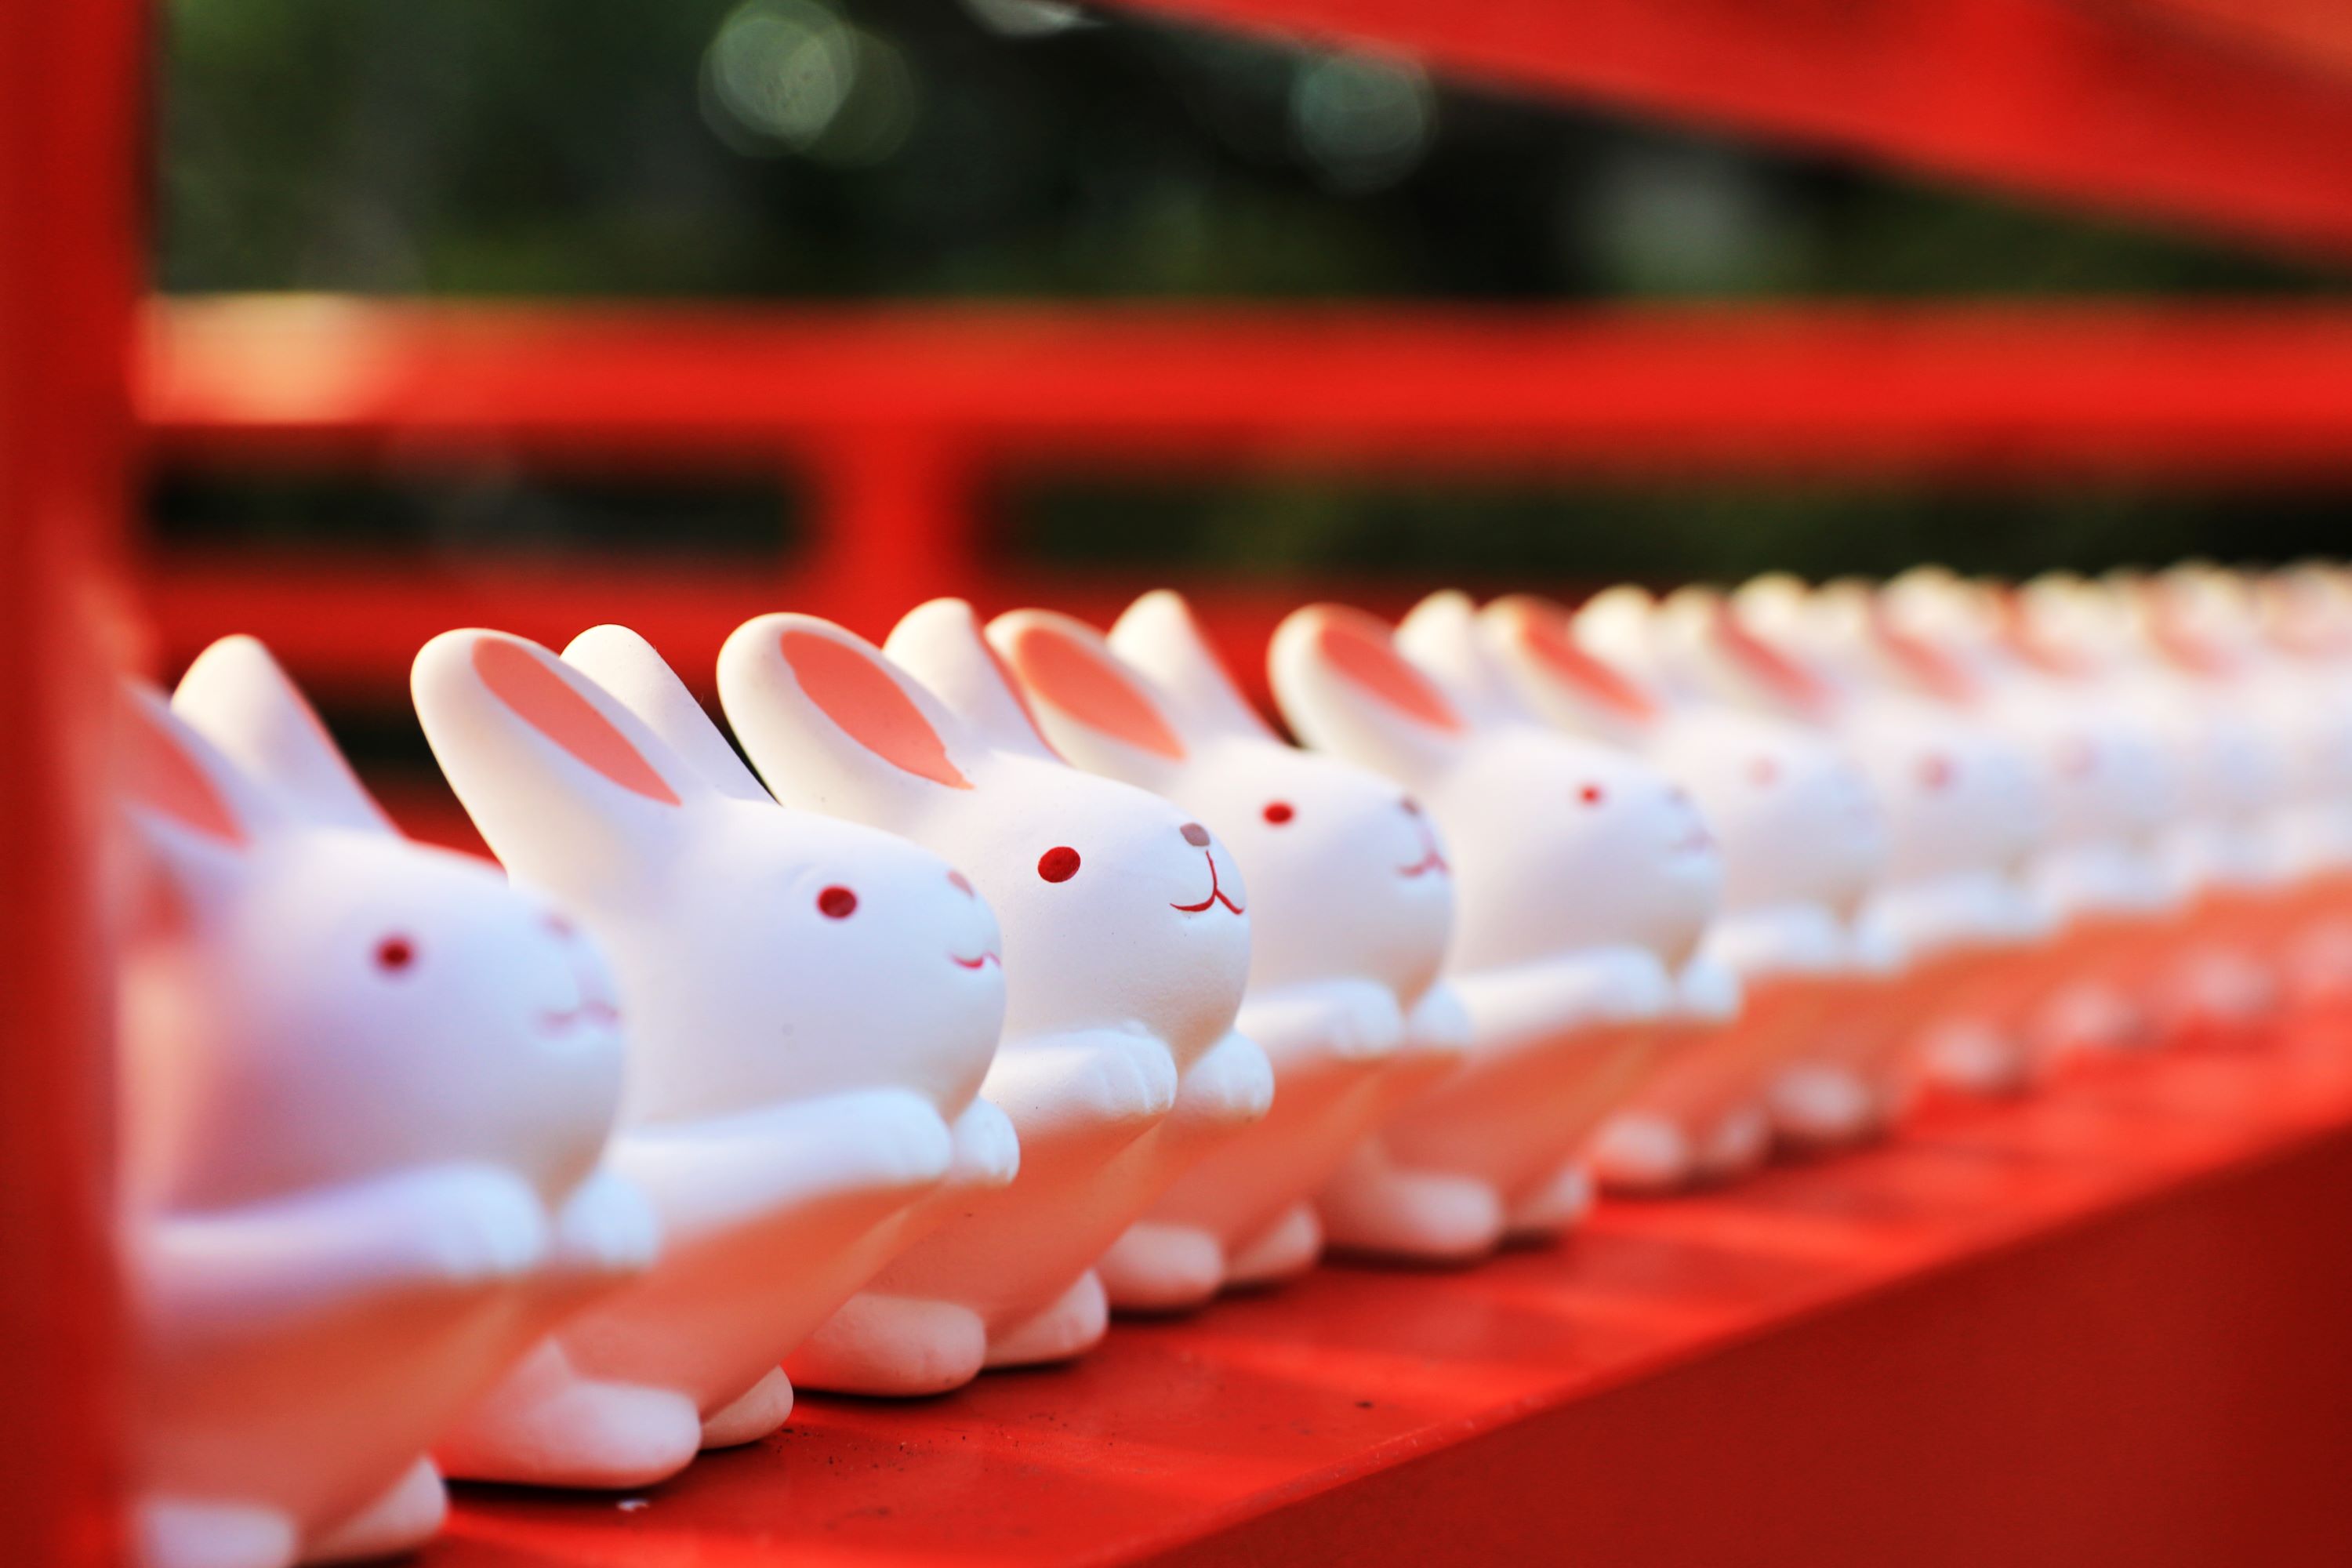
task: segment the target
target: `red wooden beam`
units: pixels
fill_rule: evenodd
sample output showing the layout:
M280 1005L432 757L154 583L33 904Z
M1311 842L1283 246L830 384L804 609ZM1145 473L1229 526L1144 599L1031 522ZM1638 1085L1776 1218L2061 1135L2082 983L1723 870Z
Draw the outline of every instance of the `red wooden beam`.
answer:
M100 750L110 693L96 632L119 540L131 447L125 383L135 283L141 7L117 0L77 0L73 5L0 5L0 735L8 758L0 768L0 1335L9 1369L0 1379L0 1430L9 1434L0 1473L0 1554L11 1562L82 1568L115 1559L121 1458L109 1161L111 1108L94 833L103 806Z
M1689 471L1992 477L2094 473L2282 480L2352 472L2352 309L2325 304L1820 305L1480 310L1418 308L900 307L878 310L389 304L263 298L173 302L154 311L139 408L156 445L173 458L423 462L494 455L572 468L821 458L838 466L845 440L897 442L878 467L903 468L913 447L952 445L956 462L1339 468L1362 471Z
M1558 96L1729 128L2122 212L2150 215L2318 254L2352 255L2352 89L2341 21L2314 23L2303 0L1117 0L1122 5L1215 25L1409 51L1440 69Z
M2340 1467L2352 1444L2352 1249L2314 1244L2314 1219L2352 1205L2352 1058L2340 1025L2297 1052L2148 1060L2021 1105L1948 1111L1885 1149L1684 1203L1611 1205L1565 1247L1519 1252L1464 1274L1336 1268L1185 1321L1121 1324L1098 1353L1071 1369L996 1377L936 1403L804 1400L787 1432L755 1448L706 1457L677 1481L636 1500L474 1493L420 1568L808 1564L1475 1564L1506 1562L1772 1565L2338 1564L2352 1552Z

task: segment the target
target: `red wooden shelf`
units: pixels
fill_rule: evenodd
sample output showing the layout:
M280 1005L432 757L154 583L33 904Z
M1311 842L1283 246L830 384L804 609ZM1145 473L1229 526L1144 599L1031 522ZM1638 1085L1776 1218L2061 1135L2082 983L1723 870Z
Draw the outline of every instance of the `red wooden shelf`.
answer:
M425 1568L727 1568L755 1563L2342 1563L2352 1552L2341 1466L2352 1447L2352 1027L2337 1022L2263 1052L2186 1054L2102 1069L2021 1104L1938 1109L1885 1147L1685 1202L1608 1205L1571 1243L1451 1274L1329 1267L1292 1288L1179 1321L1121 1324L1100 1353L1069 1369L997 1376L934 1403L805 1399L786 1433L761 1446L707 1458L678 1481L638 1499L468 1490Z

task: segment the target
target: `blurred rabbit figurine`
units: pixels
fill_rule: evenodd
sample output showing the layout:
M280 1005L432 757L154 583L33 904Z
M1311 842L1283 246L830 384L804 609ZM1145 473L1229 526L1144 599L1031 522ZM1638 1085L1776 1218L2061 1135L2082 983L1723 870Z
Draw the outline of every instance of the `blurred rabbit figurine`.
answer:
M2041 1059L2151 1044L2155 1032L2139 988L2125 984L2121 956L2147 946L2178 915L2181 898L2158 855L2158 837L2175 802L2174 780L2158 735L2128 707L2109 702L2066 664L2028 659L2008 634L2011 619L1995 591L1932 567L1906 573L1877 590L1833 583L1817 595L1830 635L1847 643L1849 660L1872 667L1881 682L1979 715L2020 745L2034 770L2047 809L2047 831L2026 863L2027 882L2059 928L2043 958L2019 965L2011 988L2027 1047Z
M2277 896L2286 879L2267 826L2288 793L2289 759L2244 694L2232 690L2193 638L2182 638L2144 584L2125 576L2094 583L2055 574L2036 579L2018 592L2021 636L2048 658L2078 667L2099 700L2144 721L2161 742L2178 792L2157 839L2158 856L2182 910L2174 940L2147 950L2142 979L2168 1030L2234 1034L2261 1025L2278 1002L2277 958L2245 926L2248 909Z
M1467 600L1449 594L1424 603L1398 635L1363 612L1323 605L1295 611L1278 628L1269 651L1273 690L1295 731L1314 746L1375 768L1411 790L1443 833L1457 876L1457 924L1445 973L1470 1016L1471 1042L1465 1067L1415 1101L1363 1147L1326 1203L1336 1237L1345 1213L1358 1247L1434 1259L1477 1256L1507 1235L1555 1235L1580 1218L1591 1196L1584 1144L1641 1070L1676 998L1674 967L1693 951L1720 887L1720 858L1688 799L1628 753L1569 738L1520 711L1485 661Z
M1862 1046L1848 1040L1859 1000L1882 989L1900 968L1900 954L1855 919L1885 860L1885 832L1861 772L1823 737L1787 720L1738 710L1632 677L1588 651L1578 640L1579 623L1626 619L1625 637L1645 638L1652 604L1638 588L1602 594L1579 616L1550 602L1522 595L1491 604L1480 618L1497 656L1531 707L1570 731L1632 747L1693 795L1722 849L1723 902L1701 949L1740 976L1748 1009L1731 1036L1747 1049L1693 1065L1739 1074L1759 1089L1782 1136L1813 1146L1845 1142L1883 1129L1895 1110L1890 1086L1865 1075ZM1690 1152L1660 1161L1659 1182L1696 1163ZM1646 1129L1662 1148L1689 1137L1683 1128ZM1621 1150L1639 1129L1617 1122L1612 1134Z
M1886 860L1860 916L1867 935L1903 954L1900 1012L1920 1021L1924 1032L1901 1038L1895 1064L1915 1058L1936 1079L1968 1092L2005 1092L2022 1087L2033 1065L2024 1041L1977 1001L1985 976L2010 966L2050 938L2054 921L2024 881L2024 868L2044 833L2045 807L2032 768L2021 750L1979 718L1918 697L1856 683L1809 645L1807 623L1771 600L1732 602L1711 591L1686 589L1668 597L1655 611L1658 647L1694 684L1733 701L1822 727L1862 770L1886 828Z
M1459 1063L1468 1027L1458 1003L1437 978L1453 915L1452 879L1432 826L1414 801L1377 773L1284 743L1242 698L1179 596L1163 591L1137 601L1107 641L1087 626L1045 611L1019 611L991 622L986 636L1018 679L1045 738L1076 764L1162 794L1213 828L1242 864L1254 897L1250 980L1237 1024L1273 1060L1277 1090L1269 1116L1187 1171L1098 1266L1115 1308L1163 1309L1195 1304L1226 1282L1262 1282L1303 1271L1321 1253L1323 1232L1312 1200L1372 1128ZM1130 1248L1172 1249L1171 1229L1193 1236L1194 1271L1129 1267Z
M747 1443L778 1428L790 1413L793 1388L778 1363L910 1240L945 1182L961 1196L1010 1181L1019 1154L1004 1118L975 1095L991 1059L1004 1005L995 921L960 875L927 851L882 833L779 805L766 795L660 658L633 632L608 626L583 635L562 659L523 638L473 629L437 637L417 657L413 685L428 741L473 819L517 881L557 896L613 952L635 1018L614 1161L651 1192L671 1245L649 1278L562 1328L441 1446L446 1468L470 1477L572 1486L639 1486L677 1471L700 1448Z
M565 1313L645 1269L656 1251L656 1220L642 1193L599 1163L620 1091L623 1051L612 985L601 955L552 910L478 860L403 840L361 788L315 718L259 644L240 637L214 645L192 667L172 708L142 689L127 703L126 805L153 872L122 963L123 1242L131 1293L139 1559L150 1568L257 1568L388 1554L419 1543L438 1528L446 1501L427 1448L441 1429Z
M1188 813L1149 793L1071 768L1040 741L964 604L940 600L910 613L883 652L827 621L772 614L739 626L721 651L718 683L729 719L777 798L898 831L961 864L1003 921L1008 1005L1003 1042L983 1089L1020 1131L1023 1169L1007 1191L969 1203L853 1300L788 1364L803 1384L853 1393L917 1394L957 1387L984 1368L1060 1361L1089 1350L1106 1331L1108 1300L1094 1265L1182 1172L1266 1114L1273 1083L1265 1054L1233 1028L1250 958L1247 898L1230 854ZM1126 1279L1198 1281L1213 1237L1170 1226L1121 1250Z

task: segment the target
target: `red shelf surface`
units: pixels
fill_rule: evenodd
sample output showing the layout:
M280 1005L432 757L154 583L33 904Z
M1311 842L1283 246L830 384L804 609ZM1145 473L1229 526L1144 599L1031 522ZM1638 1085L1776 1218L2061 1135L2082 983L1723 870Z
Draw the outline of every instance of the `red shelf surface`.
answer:
M1447 1274L1340 1267L1187 1320L1122 1324L1097 1356L1067 1369L992 1377L954 1396L910 1405L808 1397L778 1438L706 1459L668 1487L632 1499L468 1489L426 1568L541 1568L557 1563L709 1568L758 1563L2336 1563L2352 1559L2352 1510L2341 1481L2352 1444L2352 1027L2336 1023L2262 1053L2183 1055L2100 1069L2022 1104L1938 1109L1887 1146L1689 1201L1607 1205L1572 1242Z

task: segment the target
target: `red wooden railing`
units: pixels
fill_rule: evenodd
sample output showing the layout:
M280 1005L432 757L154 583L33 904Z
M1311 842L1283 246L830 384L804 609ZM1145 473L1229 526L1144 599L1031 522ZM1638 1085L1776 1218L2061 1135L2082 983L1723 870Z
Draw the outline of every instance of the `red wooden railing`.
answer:
M328 692L398 690L412 649L446 626L487 620L557 643L600 618L628 619L698 679L728 627L779 604L811 605L876 634L917 597L951 591L997 604L1049 595L1087 614L1112 613L1136 583L1055 579L989 548L982 498L998 479L1043 469L1153 475L1325 472L1388 478L1699 474L2040 479L2116 476L2269 485L2352 477L2352 308L2336 306L1959 305L1516 310L1198 308L789 310L499 307L262 299L175 302L155 311L140 405L158 457L178 464L410 468L494 458L551 472L790 470L813 484L808 549L751 566L539 565L182 555L162 561L150 594L170 661L231 626L261 634ZM1295 589L1195 584L1245 669ZM1325 582L1318 588L1392 601L1395 586Z

